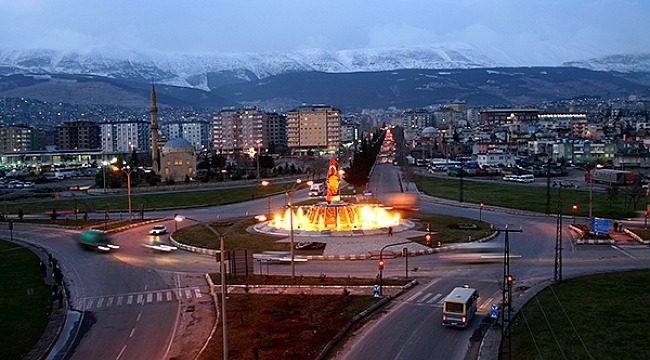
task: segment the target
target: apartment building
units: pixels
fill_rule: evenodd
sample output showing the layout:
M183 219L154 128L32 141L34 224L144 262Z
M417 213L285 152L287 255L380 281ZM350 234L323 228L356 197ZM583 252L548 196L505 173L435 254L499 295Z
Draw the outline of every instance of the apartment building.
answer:
M253 153L258 150L268 149L268 139L267 134L268 120L269 116L264 112L259 110L255 107L237 109L233 108L229 108L223 109L218 113L213 114L212 127L212 146L215 151L231 156L244 152Z
M100 148L100 129L96 122L82 121L76 121L72 122L65 122L56 127L56 145L59 150L71 150L92 149L96 149Z
M162 126L165 130L163 132L167 134L167 139L181 138L187 140L194 147L196 151L201 151L205 149L211 149L210 145L212 137L210 130L211 128L209 121L197 119L186 119L179 121L169 122Z
M101 147L102 151L110 153L131 153L134 149L140 153L151 153L151 134L150 123L145 119L139 119L133 118L131 119L119 119L111 121L107 121L99 124L101 136Z
M4 154L8 153L35 150L34 145L38 143L37 139L37 133L34 128L24 125L12 125L0 128L0 153Z
M288 146L294 153L305 154L309 151L317 151L323 153L334 153L338 148L340 144L340 135L341 111L330 106L324 105L313 105L311 106L302 106L287 112L287 140Z

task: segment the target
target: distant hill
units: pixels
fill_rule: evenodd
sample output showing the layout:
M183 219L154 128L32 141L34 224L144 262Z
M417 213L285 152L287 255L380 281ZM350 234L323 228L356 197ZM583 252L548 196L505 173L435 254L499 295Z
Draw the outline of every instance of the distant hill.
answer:
M314 50L286 53L246 54L191 54L99 48L84 51L24 50L0 50L0 97L20 97L77 104L117 104L126 106L147 107L151 83L155 82L160 106L190 106L217 109L226 106L254 105L267 110L284 111L304 103L326 103L346 111L356 111L366 108L410 108L461 100L473 106L531 104L580 96L624 97L632 93L647 98L650 85L650 54L621 55L568 63L560 67L509 67L491 60L474 49L427 48L368 49L333 52Z

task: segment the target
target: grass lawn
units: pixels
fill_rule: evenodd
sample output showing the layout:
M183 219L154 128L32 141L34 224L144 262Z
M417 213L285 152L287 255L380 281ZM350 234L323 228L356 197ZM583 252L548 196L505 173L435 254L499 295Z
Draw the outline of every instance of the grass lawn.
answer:
M203 190L176 192L164 192L153 194L132 194L132 207L136 212L139 204L143 204L146 210L216 205L238 202L269 194L283 193L286 188L281 184L272 184L268 186L259 186L251 185L238 188ZM81 199L66 199L49 200L14 203L10 202L6 204L7 211L11 214L17 214L21 208L25 214L41 214L54 209L58 211L79 208L79 217L81 218L85 212L90 212L90 207ZM126 194L103 197L89 197L88 200L97 211L110 211L112 216L118 211L128 211L128 198Z
M39 258L31 251L13 243L0 240L0 288L0 345L0 359L20 359L32 349L42 334L48 321L49 314L52 310L52 302L50 288L44 281L39 269Z
M491 182L473 181L464 179L463 184L463 202L478 204L483 203L487 206L496 206L542 213L546 212L546 187ZM625 196L621 192L611 203L606 192L593 191L592 213L597 217L621 219L638 216L632 206L625 212ZM426 176L416 176L416 183L421 191L429 195L446 199L459 200L459 178L453 178L448 179ZM562 189L562 212L566 215L573 215L572 207L575 203L579 207L574 215L586 218L589 214L589 191ZM557 214L558 204L558 188L551 188L550 195L550 214ZM638 203L636 211L643 211L646 203L642 200Z
M247 232L246 228L258 222L253 217L230 219L224 221L216 221L207 223L221 234L225 234L224 246L226 250L249 249L256 253L264 251L283 251L288 250L288 244L276 243L276 241L285 237L260 234L252 234ZM174 232L174 238L182 243L194 246L211 249L220 249L220 243L219 238L205 226L201 224L191 225ZM192 222L192 220L186 220L185 221Z
M567 280L545 289L527 303L520 314L513 319L511 337L513 346L512 359L645 359L649 357L647 324L650 323L650 312L646 311L645 305L650 303L650 270L643 270L593 275Z

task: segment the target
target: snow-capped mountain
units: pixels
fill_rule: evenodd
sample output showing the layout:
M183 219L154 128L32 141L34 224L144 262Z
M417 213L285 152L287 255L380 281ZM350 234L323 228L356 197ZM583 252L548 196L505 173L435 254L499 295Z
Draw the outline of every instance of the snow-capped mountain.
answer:
M629 54L611 55L583 61L573 61L564 63L563 65L568 66L588 69L598 71L615 71L624 73L643 72L650 72L650 54L644 53L637 54Z
M228 53L200 54L122 49L102 47L83 50L65 51L34 49L26 50L0 49L0 75L33 74L44 74L93 75L111 78L152 81L162 84L200 89L209 91L213 87L209 82L209 74L230 73L242 80L252 80L251 76L258 79L285 73L311 71L339 73L387 71L402 69L464 69L503 66L475 50L467 48L452 49L440 47L430 47L348 50L333 52L318 49L283 53L276 52L262 53Z

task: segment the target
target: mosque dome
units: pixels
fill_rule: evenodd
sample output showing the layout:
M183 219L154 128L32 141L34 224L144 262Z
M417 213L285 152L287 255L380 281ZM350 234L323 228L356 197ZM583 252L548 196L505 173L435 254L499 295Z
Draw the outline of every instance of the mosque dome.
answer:
M186 140L182 138L173 138L175 139L170 139L164 146L164 148L176 148L189 147L193 147L191 143Z

